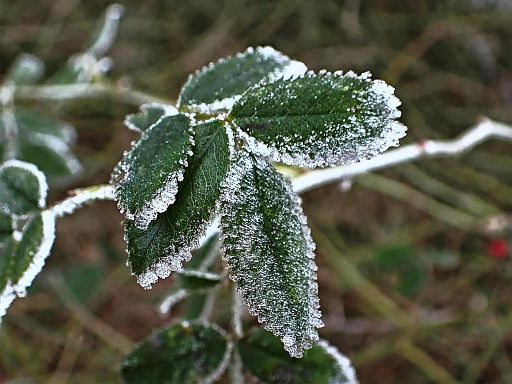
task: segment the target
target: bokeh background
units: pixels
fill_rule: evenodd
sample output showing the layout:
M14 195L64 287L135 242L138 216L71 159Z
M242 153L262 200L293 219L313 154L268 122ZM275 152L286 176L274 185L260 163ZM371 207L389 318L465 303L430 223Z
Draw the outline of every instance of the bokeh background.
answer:
M361 383L415 383L444 382L453 379L466 383L512 383L512 270L510 249L512 245L512 144L490 141L457 159L423 160L354 179L351 185L332 185L304 194L303 203L316 243L321 303L326 326L319 332L352 359ZM126 0L119 35L109 54L115 63L108 77L113 84L122 83L164 99L175 100L188 73L216 59L256 45L269 44L315 69L369 71L393 85L402 102L403 121L410 128L405 143L423 139L452 138L469 128L481 115L512 124L512 0L402 1L384 0L260 1L206 1ZM46 267L25 298L16 301L4 319L0 336L0 382L21 383L53 382L102 383L120 381L117 371L124 347L179 317L181 306L168 316L161 316L156 309L160 300L173 286L172 278L159 283L149 292L139 287L128 271L119 215L113 203L95 204L59 221L57 240ZM44 59L48 75L64 65L69 56L86 47L91 34L108 2L100 0L0 0L0 77L19 53L30 52ZM86 171L69 185L55 185L49 199L57 201L71 188L107 182L111 170L135 136L122 126L123 117L137 108L106 98L62 103L35 102L30 105L72 123L79 133L76 151Z

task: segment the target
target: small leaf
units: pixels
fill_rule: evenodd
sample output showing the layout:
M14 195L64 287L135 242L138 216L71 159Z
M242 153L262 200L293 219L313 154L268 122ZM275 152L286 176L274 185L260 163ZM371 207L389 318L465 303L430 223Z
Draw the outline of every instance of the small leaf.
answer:
M0 263L0 318L4 313L16 296L22 297L26 295L26 290L32 283L34 279L41 270L52 248L55 237L55 215L48 211L44 211L33 216L25 225L19 242L11 238L3 248Z
M11 216L0 211L0 243L1 243L11 236L13 228L12 225L13 225Z
M122 362L121 373L125 382L137 384L148 383L174 384L211 383L221 376L227 364L232 346L227 340L224 331L214 325L203 323L193 323L183 322L160 331L154 334L137 346Z
M221 200L221 237L224 249L224 259L227 264L231 279L236 282L237 290L241 295L251 314L256 315L265 328L281 338L287 351L294 357L300 357L305 349L310 348L313 341L318 339L316 328L323 326L319 309L319 301L317 293L316 272L317 268L314 262L314 244L297 196L292 190L289 181L285 179L266 161L241 151L238 160L232 167L224 184Z
M151 103L149 104L144 104L140 106L140 112L138 113L127 115L124 121L124 125L131 130L136 132L141 133L147 130L160 119L163 115L174 115L179 112L173 107L174 106L155 103Z
M0 207L4 212L15 215L24 215L37 210L44 208L46 203L47 187L46 179L44 175L35 165L17 160L10 160L0 165Z
M179 271L179 284L184 288L188 290L203 290L214 286L223 281L220 275L214 273L201 271L197 270L183 269Z
M214 109L229 109L232 105L236 96L240 95L250 87L264 80L272 81L278 78L287 78L302 75L307 69L303 63L293 60L269 46L265 47L249 48L244 52L228 58L224 58L203 68L190 76L181 91L178 102L179 106L198 104L213 104Z
M397 108L401 103L393 94L394 89L380 80L371 81L369 73L358 76L351 72L344 74L337 73L333 74L321 72L317 75L310 72L303 77L258 84L251 88L234 105L229 117L241 130L255 152L286 164L304 167L324 167L351 163L372 157L397 144L399 139L405 135L406 127L395 120L401 115Z
M188 162L187 158L192 154L191 149L193 142L190 120L186 115L181 114L173 116L166 116L148 130L129 152L126 152L123 158L114 171L111 179L115 189L115 198L120 209L129 220L133 220L136 227L144 229L157 217L158 213L164 212L175 200L178 184L182 179Z
M37 82L43 74L44 70L44 63L37 57L33 55L24 53L19 55L11 66L4 80L6 83L10 83L17 86L22 85L29 85Z
M353 384L357 383L355 372L349 360L334 347L322 340L318 342L310 349L304 353L304 357L300 359L293 359L284 352L278 340L271 334L262 330L257 330L238 343L238 349L243 364L253 375L264 383L277 384L313 383L318 384Z
M191 250L199 246L199 240L205 233L215 211L220 193L220 185L226 174L229 163L229 140L226 128L221 122L213 121L195 127L195 149L189 165L185 172L184 179L178 185L178 191L174 204L169 207L167 211L158 215L157 219L150 223L146 230L138 229L130 219L125 222L125 239L127 243L130 264L133 274L137 275L138 282L147 289L160 278L165 278L173 271L179 270L183 261L191 259Z

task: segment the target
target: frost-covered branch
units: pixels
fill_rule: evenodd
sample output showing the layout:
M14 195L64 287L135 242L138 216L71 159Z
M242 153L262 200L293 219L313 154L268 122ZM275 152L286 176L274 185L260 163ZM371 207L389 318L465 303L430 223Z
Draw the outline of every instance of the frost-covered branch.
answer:
M392 150L363 162L327 169L311 171L293 179L293 188L298 193L303 193L321 186L353 178L355 176L423 158L444 157L453 157L468 151L488 139L495 138L507 141L512 141L512 126L493 121L487 118L482 118L476 125L453 140L424 140Z
M15 87L14 99L18 101L31 100L63 101L79 99L111 98L121 102L137 106L148 103L168 103L169 101L136 90L102 84L68 84L70 85L22 86Z
M57 203L48 209L58 217L73 213L77 209L96 200L113 200L113 188L109 185L99 185L82 189L78 189L71 192L73 195Z

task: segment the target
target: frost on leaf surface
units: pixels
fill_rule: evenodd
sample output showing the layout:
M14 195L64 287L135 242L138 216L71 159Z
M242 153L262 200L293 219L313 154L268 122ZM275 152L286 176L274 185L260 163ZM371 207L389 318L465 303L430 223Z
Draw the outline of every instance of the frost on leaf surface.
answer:
M313 341L318 339L316 328L323 326L319 309L319 301L317 292L316 273L317 268L314 262L314 244L297 196L291 189L290 182L278 173L271 165L261 158L256 158L244 152L240 152L239 157L230 170L223 187L221 202L221 225L224 256L230 275L249 310L266 328L281 339L286 350L294 357L301 357L304 350L311 347Z
M45 207L47 190L48 189L45 176L35 165L16 160L10 160L0 165L0 209L9 214L22 216Z
M36 164L50 179L68 177L77 174L82 168L80 163L72 152L70 146L75 139L76 134L73 127L65 123L55 121L48 118L37 112L18 107L14 112L14 122L17 132L17 144L14 149L13 157L28 162ZM0 118L0 132L5 132L4 122ZM5 143L0 143L0 153L5 145Z
M227 340L225 332L218 327L212 324L196 322L191 323L183 322L171 326L152 335L142 342L124 358L121 368L121 373L125 382L130 383L194 384L199 383L211 383L218 379L224 371L228 362L232 344Z
M199 246L199 240L205 233L215 211L220 193L220 186L225 177L229 165L230 143L227 132L228 128L218 121L212 121L195 127L195 144L194 153L190 160L182 181L178 183L175 203L169 207L167 211L162 213L143 230L137 228L133 221L127 220L125 224L125 238L129 255L129 262L133 274L137 275L138 282L145 288L149 288L160 278L165 278L172 272L180 269L183 261L191 259L191 250Z
M24 297L26 293L26 289L30 286L36 275L40 272L51 249L55 238L55 218L54 214L48 211L33 215L25 225L19 241L13 237L9 238L2 246L1 250L0 269L0 317L4 314L7 308L16 296Z
M307 69L303 63L293 60L270 47L249 48L244 52L228 58L224 58L203 68L190 76L181 91L178 102L180 106L187 105L214 104L216 109L229 109L238 96L252 86L263 80L271 81L283 77L287 78L302 75Z
M359 76L351 72L344 74L322 72L318 74L308 72L305 76L286 80L279 80L272 83L261 83L249 89L235 104L230 114L230 118L241 130L254 151L283 163L305 167L324 167L351 163L372 157L397 144L399 139L405 135L406 128L396 120L401 114L397 108L401 102L393 95L394 89L381 80L372 80L368 72Z
M252 332L238 343L238 349L243 364L253 376L265 383L274 384L291 383L342 384L357 384L355 372L349 360L335 348L323 340L316 342L313 347L305 352L303 358L298 360L288 356L281 346L278 339L268 332L259 329Z
M124 121L125 126L131 130L141 133L147 130L160 119L163 115L174 115L178 113L176 109L173 106L169 105L154 103L150 103L141 105L140 112L133 114L127 115Z
M164 212L175 200L179 182L183 179L185 168L188 164L188 158L192 153L193 138L189 118L182 114L172 116L165 116L147 130L139 141L124 156L113 172L112 181L115 191L115 197L119 208L129 220L133 220L135 225L142 229L146 228L150 222L156 218L158 213Z

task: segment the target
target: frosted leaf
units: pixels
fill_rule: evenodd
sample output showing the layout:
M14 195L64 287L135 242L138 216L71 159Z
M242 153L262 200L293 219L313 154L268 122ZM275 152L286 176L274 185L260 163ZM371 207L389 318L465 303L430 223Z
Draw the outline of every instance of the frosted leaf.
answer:
M25 85L29 85L37 82L42 76L44 72L44 64L41 59L31 54L24 53L19 55L11 66L4 80L6 83L10 83L16 86Z
M178 384L211 383L218 379L225 370L233 347L232 342L227 340L227 334L216 325L204 322L183 322L171 326L155 333L139 344L124 358L121 368L122 377L126 383L157 383Z
M26 290L43 267L46 259L50 253L55 237L55 215L49 211L45 211L35 215L25 225L20 239L17 241L13 239L2 250L2 256L0 262L0 290L3 289L0 302L0 315L7 308L14 299L13 294L19 297L24 297L26 294Z
M160 278L166 278L173 271L179 270L183 262L191 259L191 251L199 246L199 239L206 234L210 222L216 209L220 193L220 185L224 178L229 164L230 144L227 132L228 127L217 121L212 121L195 127L195 149L185 173L182 181L178 183L175 203L148 225L147 230L138 229L130 219L125 222L125 238L129 255L129 264L139 283L145 288L149 288Z
M13 221L11 216L1 211L0 212L0 246L1 248L1 243L5 240L10 237L13 232Z
M252 375L262 382L270 384L295 383L338 384L357 384L355 372L349 360L334 347L323 340L316 342L310 350L306 350L302 359L294 359L287 355L280 345L279 340L269 333L262 330L257 330L252 332L238 343L238 348L242 362ZM258 358L254 358L255 354Z
M10 160L3 163L0 167L0 208L5 212L14 215L25 215L31 212L38 210L45 207L48 186L47 185L45 176L35 165L17 160Z
M253 152L286 164L304 167L325 167L351 163L370 158L384 151L391 146L398 146L398 140L405 135L406 127L396 120L400 117L400 112L397 108L401 102L393 95L394 89L381 80L372 80L369 73L359 75L349 72L344 74L323 72L316 74L309 72L304 76L287 80L278 80L272 83L261 83L251 88L235 103L229 117L237 126Z
M144 132L148 129L154 124L163 116L167 116L176 115L178 112L176 108L170 105L154 103L147 104L140 105L140 113L131 114L127 115L124 121L124 125L131 130L140 133Z
M272 166L262 159L240 151L238 159L230 170L222 188L221 205L221 237L224 254L223 258L227 264L230 275L249 310L270 331L281 339L286 350L294 357L301 357L304 350L310 348L318 336L316 329L322 326L316 279L316 266L314 262L314 244L297 196L292 190L290 182L278 173Z
M178 101L179 106L198 105L206 112L210 110L229 110L239 96L250 87L262 81L272 81L281 77L289 78L303 74L308 70L304 64L293 60L269 46L263 47L249 48L244 52L230 57L224 58L197 71L189 77L182 89Z
M133 146L131 150L125 153L122 160L116 167L113 173L111 182L115 190L115 199L121 212L139 228L144 229L157 217L158 213L165 212L170 205L174 203L178 189L178 183L183 180L183 176L188 163L188 157L192 154L193 136L189 117L181 114L172 116L165 116L147 130L139 141Z

